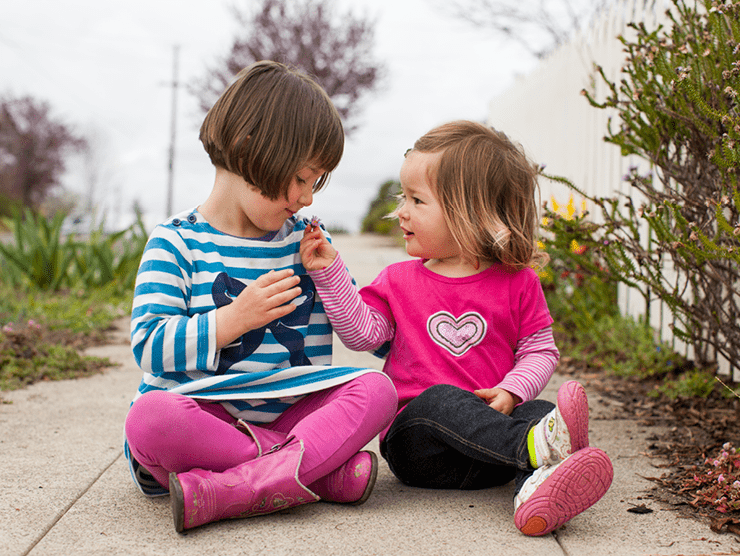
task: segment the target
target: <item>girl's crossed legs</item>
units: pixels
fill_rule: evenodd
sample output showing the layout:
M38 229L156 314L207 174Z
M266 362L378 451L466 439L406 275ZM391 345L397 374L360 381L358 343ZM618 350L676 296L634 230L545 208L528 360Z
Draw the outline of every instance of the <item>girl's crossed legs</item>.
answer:
M259 457L259 448L253 438L235 427L237 421L220 404L200 402L188 397L163 391L155 391L143 395L132 406L126 419L126 435L132 455L163 486L167 489L169 472L182 473L196 468L222 472ZM293 436L303 441L305 450L299 471L299 478L303 484L309 485L340 466L360 450L391 421L397 408L396 391L387 376L379 373L367 373L347 383L307 395L289 408L272 423L260 426L250 426L267 445L261 446L265 451Z
M396 418L381 445L381 452L393 473L404 483L413 486L429 488L478 489L504 485L515 479L517 492L534 470L530 464L527 440L528 432L556 406L542 399L523 403L516 407L510 417L491 408L473 393L454 386L441 384L431 387L410 402Z

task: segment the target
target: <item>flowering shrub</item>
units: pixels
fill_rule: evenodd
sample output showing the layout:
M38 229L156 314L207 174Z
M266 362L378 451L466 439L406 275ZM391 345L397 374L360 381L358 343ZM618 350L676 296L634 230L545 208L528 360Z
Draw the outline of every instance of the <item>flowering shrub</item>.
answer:
M674 334L693 346L698 366L712 364L717 352L730 361L740 361L740 328L736 324L740 309L740 191L737 184L740 173L740 118L736 98L740 89L740 0L672 1L672 7L666 13L672 25L649 31L643 23L630 23L635 39L620 37L627 57L620 78L614 83L597 67L609 91L602 104L587 91L582 92L593 106L617 113L618 128L613 127L611 119L605 140L618 146L623 154L638 156L651 165L648 173L632 168L625 178L631 189L627 195L613 198L588 198L601 210L603 237L612 242L604 257L614 277L641 292L647 303L657 298L666 303L675 319Z

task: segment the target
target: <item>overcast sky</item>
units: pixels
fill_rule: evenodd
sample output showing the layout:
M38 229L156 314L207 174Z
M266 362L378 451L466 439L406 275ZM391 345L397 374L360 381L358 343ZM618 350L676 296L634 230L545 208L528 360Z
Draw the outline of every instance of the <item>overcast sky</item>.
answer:
M4 1L0 29L0 92L16 96L27 95L50 103L54 115L95 140L100 177L94 200L113 226L127 224L135 199L144 207L150 225L165 219L172 99L173 46L179 45L179 81L184 84L203 74L204 68L226 52L237 29L225 2L216 0L27 0L20 2ZM358 130L347 142L344 156L327 189L317 195L313 206L304 210L305 215L317 214L326 222L354 231L382 181L397 177L403 154L421 134L441 122L459 118L485 120L491 100L513 83L516 75L529 73L536 63L520 50L451 17L439 8L439 0L337 0L337 7L376 17L376 56L386 64L388 70L382 90L363 101ZM177 130L173 211L196 207L210 193L214 172L196 136L202 117L197 111L195 101L183 87L178 91ZM81 172L70 172L64 177L67 188L85 194L86 186Z

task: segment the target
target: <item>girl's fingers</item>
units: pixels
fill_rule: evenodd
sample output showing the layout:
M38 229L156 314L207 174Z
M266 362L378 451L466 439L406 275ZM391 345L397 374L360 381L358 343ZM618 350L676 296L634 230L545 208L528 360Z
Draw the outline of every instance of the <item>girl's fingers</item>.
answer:
M278 271L272 270L260 276L255 282L258 286L268 286L279 282L294 275L294 271L291 269L283 269Z

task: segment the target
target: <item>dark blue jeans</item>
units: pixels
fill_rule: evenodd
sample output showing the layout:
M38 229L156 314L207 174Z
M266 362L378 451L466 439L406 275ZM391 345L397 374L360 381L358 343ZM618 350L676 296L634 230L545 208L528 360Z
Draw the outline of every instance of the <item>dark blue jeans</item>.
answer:
M393 422L381 446L381 453L398 479L409 486L448 489L478 489L504 485L515 479L516 493L534 470L529 463L527 436L530 429L556 406L542 399L519 404L509 417L493 409L474 394L454 386L441 384L431 387L409 403Z

